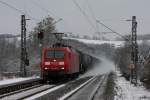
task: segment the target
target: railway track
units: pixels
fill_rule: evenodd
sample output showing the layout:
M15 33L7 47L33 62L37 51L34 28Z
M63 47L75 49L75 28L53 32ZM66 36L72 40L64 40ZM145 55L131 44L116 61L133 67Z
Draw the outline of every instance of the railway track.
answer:
M0 99L5 100L34 100L32 99L39 100L72 100L94 100L95 96L96 95L98 90L99 90L103 83L106 79L105 75L101 75L99 76L95 76L80 78L76 79L72 81L66 82L68 83L54 84L55 85L50 84L44 85L40 85L36 87L36 86L31 88L25 89L22 91L18 92L5 96L2 98L0 98Z
M2 98L2 100L21 100L34 95L42 92L53 88L53 89L57 87L57 88L63 86L63 85L58 86L52 85L43 85L32 89L23 91L19 93L14 94L6 97Z
M66 93L72 90L82 84L93 79L93 77L88 77L84 78L79 78L72 81L70 81L64 84L50 85L46 84L48 85L44 85L30 89L22 91L22 92L11 94L13 95L9 95L0 99L4 100L23 100L21 99L28 100L36 99L39 100L44 100L48 98L51 98L53 100L57 100L59 96L60 97L62 96Z
M95 100L97 96L98 91L104 92L102 91L104 90L100 90L100 89L105 81L107 80L107 75L103 75L105 76L97 76L93 79L91 79L93 80L87 83L88 84L83 84L83 85L73 90L67 94L66 94L60 98L58 99L61 100Z
M14 93L17 93L25 90L24 89L28 90L26 89L31 89L37 87L41 85L40 82L41 84L41 79L39 78L35 78L37 79L32 79L23 81L10 84L2 85L0 87L0 98L10 95Z
M55 86L55 87L43 92L29 97L23 99L28 100L34 100L32 99L41 100L50 100L48 99L54 100L58 100L59 98L60 97L74 89L80 85L84 83L93 79L93 77L88 77L84 78L80 78L69 82L68 83L57 86Z

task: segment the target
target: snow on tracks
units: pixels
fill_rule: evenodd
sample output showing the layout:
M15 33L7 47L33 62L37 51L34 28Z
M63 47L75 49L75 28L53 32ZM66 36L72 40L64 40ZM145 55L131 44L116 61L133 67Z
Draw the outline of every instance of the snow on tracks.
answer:
M69 93L60 98L59 100L94 100L96 95L97 95L97 93L100 89L102 85L105 80L106 79L107 79L106 75L102 76L103 75L99 75L97 76L96 76L90 81L85 85L84 86L80 88L80 86L73 90ZM101 92L103 92L102 90Z
M55 87L46 91L40 93L29 98L28 98L24 100L29 100L33 99L38 100L57 100L64 95L68 93L78 87L82 84L83 84L92 78L94 77L89 76L91 77L79 78L74 80L62 85L60 85L55 88Z
M17 91L23 89L37 85L41 84L40 83L41 78L40 80L40 78L34 78L36 79L31 79L18 82L9 84L1 85L0 88L0 97L4 97L1 95L7 94L11 92Z
M4 85L12 84L15 83L19 83L20 82L29 80L34 79L39 79L39 77L29 77L27 78L17 78L11 79L1 80L0 83L0 87Z
M94 80L95 80L96 77L92 77L92 78L82 84L81 85L70 92L66 94L60 98L59 99L59 100L63 100L68 98L74 94L75 93L86 85L90 82Z

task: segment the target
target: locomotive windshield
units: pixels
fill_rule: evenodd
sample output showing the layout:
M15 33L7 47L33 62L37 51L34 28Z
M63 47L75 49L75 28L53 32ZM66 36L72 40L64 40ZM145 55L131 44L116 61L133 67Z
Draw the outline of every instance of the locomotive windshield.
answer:
M64 51L62 50L48 50L47 49L45 58L47 59L54 58L59 59L57 58L61 59L64 58Z

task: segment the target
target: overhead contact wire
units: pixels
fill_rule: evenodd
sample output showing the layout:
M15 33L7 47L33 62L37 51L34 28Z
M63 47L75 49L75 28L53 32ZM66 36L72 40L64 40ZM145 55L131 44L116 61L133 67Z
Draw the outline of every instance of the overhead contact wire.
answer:
M110 28L109 27L98 20L96 21L103 26L108 29L114 33L118 35L124 39L130 41L129 39L122 35L120 34L122 33L119 33Z
M45 12L49 14L52 14L53 16L58 18L59 19L63 19L57 16L46 8L44 7L40 4L34 0L30 0L32 3L33 4Z
M80 11L84 16L93 29L95 30L95 27L92 23L87 15L82 9L78 3L74 0L72 0L75 5L77 6Z
M86 1L88 5L88 7L90 11L94 21L95 21L96 25L97 32L99 32L99 29L98 24L96 20L97 20L94 12L92 6L91 6L89 1L87 0Z
M0 1L0 3L16 11L22 14L25 14L25 12L9 4L3 1ZM28 14L26 14L27 16L36 21L39 21L37 19L33 17Z

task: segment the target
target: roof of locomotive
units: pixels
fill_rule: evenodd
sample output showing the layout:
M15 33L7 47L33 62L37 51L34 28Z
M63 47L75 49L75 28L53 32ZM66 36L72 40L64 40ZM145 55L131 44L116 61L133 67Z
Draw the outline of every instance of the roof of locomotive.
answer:
M49 48L43 48L43 50L61 50L70 51L72 50L68 47L51 47Z

